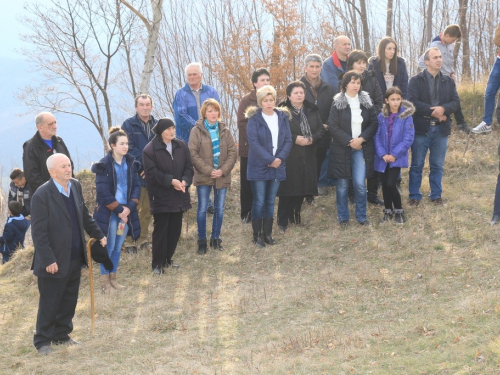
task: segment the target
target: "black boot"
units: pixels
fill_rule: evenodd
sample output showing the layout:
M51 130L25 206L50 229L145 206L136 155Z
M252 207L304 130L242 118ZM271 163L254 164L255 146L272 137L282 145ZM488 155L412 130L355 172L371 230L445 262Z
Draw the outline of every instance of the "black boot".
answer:
M277 243L271 236L272 232L273 222L273 218L264 218L263 220L263 224L264 232L263 230L264 236L264 241L266 244L273 245Z
M262 238L261 239L262 223L262 219L257 219L259 220L252 220L253 236L253 243L262 248L266 246Z
M222 243L221 245L222 241L221 239L216 239L212 237L210 239L210 247L215 248L213 249L221 251L223 250Z
M198 248L197 252L199 255L203 255L207 253L207 240L205 239L199 239L198 242Z
M384 215L382 221L384 222L392 220L393 216L393 212L392 209L384 209Z
M404 210L402 209L395 209L394 212L395 215L394 220L397 223L401 223L401 224L406 222L405 216L404 214Z

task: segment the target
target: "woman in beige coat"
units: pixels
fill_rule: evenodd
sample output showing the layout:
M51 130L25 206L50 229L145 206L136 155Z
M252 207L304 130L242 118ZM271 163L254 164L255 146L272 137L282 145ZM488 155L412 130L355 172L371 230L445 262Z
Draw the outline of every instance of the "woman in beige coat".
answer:
M210 245L214 249L222 250L220 235L223 218L226 193L231 184L231 172L236 162L237 154L235 143L230 131L220 119L221 108L219 103L214 99L208 99L201 105L201 117L192 129L189 141L189 147L193 164L195 171L193 184L196 186L198 199L197 219L198 231L198 254L202 255L207 252L206 222L206 214L211 190L214 189L214 209Z

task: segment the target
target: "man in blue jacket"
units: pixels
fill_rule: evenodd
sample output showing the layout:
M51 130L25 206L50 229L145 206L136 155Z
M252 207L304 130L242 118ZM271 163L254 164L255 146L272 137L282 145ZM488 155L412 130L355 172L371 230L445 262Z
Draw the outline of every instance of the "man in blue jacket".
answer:
M205 100L212 98L220 102L219 96L216 90L211 86L202 84L202 79L203 75L201 63L194 62L186 65L185 72L187 82L185 86L177 91L173 102L173 106L176 129L176 136L187 143L189 140L190 133L196 122L199 119L201 106Z
M332 86L334 94L339 92L340 75L347 70L347 62L348 56L351 50L351 41L346 35L337 36L334 41L335 50L330 57L324 60L320 76L322 80Z
M129 145L128 154L132 155L141 165L139 172L140 176L141 192L139 203L137 206L141 230L141 233L137 243L140 249L146 249L149 245L148 239L149 237L149 225L151 220L151 216L149 208L149 201L144 174L144 167L142 157L143 148L153 139L155 134L151 131L157 122L151 114L153 107L153 99L148 94L140 94L135 99L135 105L136 115L124 121L121 128L127 133ZM137 248L128 236L125 244L127 252L132 253L137 252Z
M415 131L415 137L412 149L411 167L409 174L409 194L411 206L417 206L422 198L420 190L423 169L427 152L429 151L430 172L429 176L430 190L430 199L436 206L444 205L441 197L442 191L442 180L444 163L446 154L448 137L451 132L451 126L450 115L460 109L460 102L454 81L451 77L441 74L442 58L441 52L436 46L425 51L424 58L426 69L410 79L408 89L409 99L414 105L416 110L413 116Z

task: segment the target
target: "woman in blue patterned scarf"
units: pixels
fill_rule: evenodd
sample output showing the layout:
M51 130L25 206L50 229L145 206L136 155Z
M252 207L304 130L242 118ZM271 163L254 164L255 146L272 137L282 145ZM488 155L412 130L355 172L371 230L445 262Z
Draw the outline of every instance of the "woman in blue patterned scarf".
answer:
M220 116L221 112L220 104L214 99L207 99L201 106L201 117L192 129L189 141L189 147L195 172L193 184L196 186L198 199L197 219L198 231L198 254L202 255L207 252L206 219L206 213L211 190L214 190L214 211L209 245L215 249L222 250L222 241L220 237L226 193L231 184L231 172L235 164L237 156L236 146L230 131L221 120Z

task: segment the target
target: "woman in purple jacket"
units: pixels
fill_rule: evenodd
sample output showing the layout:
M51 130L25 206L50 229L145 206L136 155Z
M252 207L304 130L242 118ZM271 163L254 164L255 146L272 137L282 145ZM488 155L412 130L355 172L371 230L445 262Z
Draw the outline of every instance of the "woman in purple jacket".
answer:
M408 168L408 151L413 142L415 133L412 116L415 111L414 106L410 102L403 99L401 90L397 87L393 86L387 90L384 96L385 100L385 104L381 112L378 116L378 129L374 138L375 142L375 159L374 166L375 170L381 173L381 177L384 201L385 207L383 221L387 221L393 218L394 212L394 220L398 223L404 223L405 219L402 207L401 197L396 185L401 168Z

